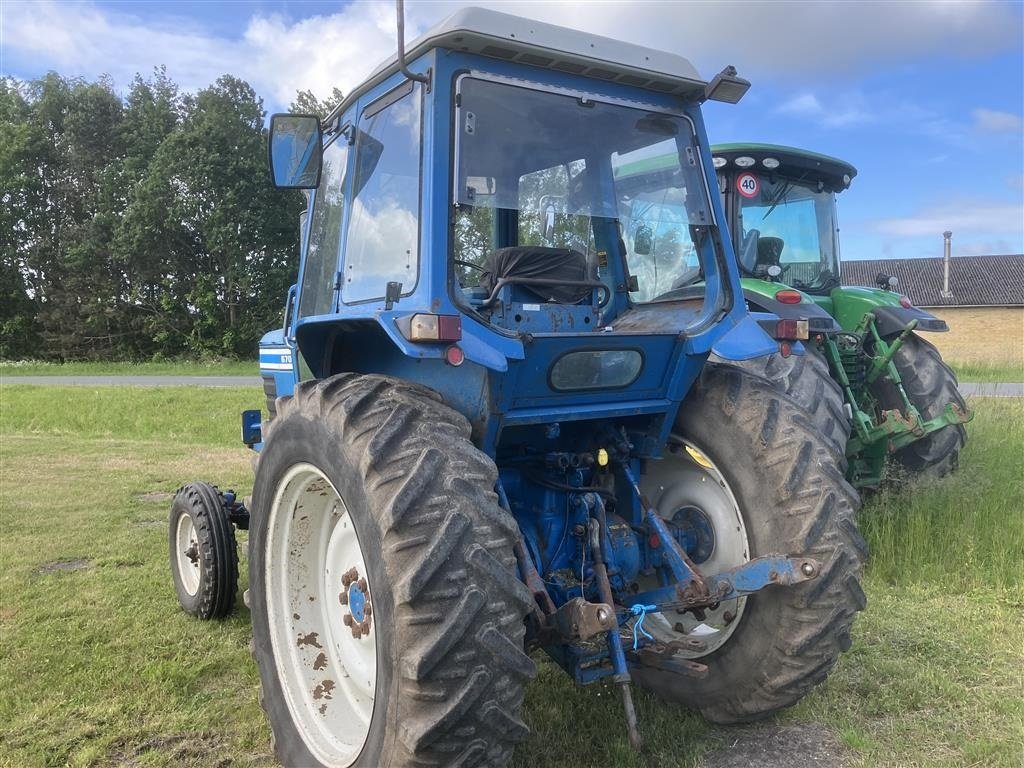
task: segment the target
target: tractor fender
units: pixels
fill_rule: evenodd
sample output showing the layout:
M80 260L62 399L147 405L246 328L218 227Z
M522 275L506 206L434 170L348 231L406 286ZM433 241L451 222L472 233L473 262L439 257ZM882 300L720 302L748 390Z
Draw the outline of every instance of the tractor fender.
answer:
M901 333L911 320L917 320L916 330L927 332L948 332L948 326L945 321L917 307L903 308L905 307L880 306L871 310L875 317L875 325L880 335L885 336Z
M817 304L809 300L802 301L797 304L786 304L755 290L744 288L744 297L751 311L775 315L780 319L807 319L810 333L829 333L841 331L841 327L831 315Z
M752 312L744 317L712 346L712 354L722 359L732 361L742 361L778 353L780 344L765 332L760 323L765 321L772 324L780 318L772 314L761 312ZM791 349L793 354L804 355L804 346L798 342L793 342Z

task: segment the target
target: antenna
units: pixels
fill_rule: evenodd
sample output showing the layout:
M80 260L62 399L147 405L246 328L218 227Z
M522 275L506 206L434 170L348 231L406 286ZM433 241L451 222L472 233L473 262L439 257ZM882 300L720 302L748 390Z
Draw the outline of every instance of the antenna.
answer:
M398 51L397 55L399 70L406 78L423 83L429 86L430 80L429 76L412 72L408 69L405 57L404 11L404 0L396 0L397 20L397 35Z

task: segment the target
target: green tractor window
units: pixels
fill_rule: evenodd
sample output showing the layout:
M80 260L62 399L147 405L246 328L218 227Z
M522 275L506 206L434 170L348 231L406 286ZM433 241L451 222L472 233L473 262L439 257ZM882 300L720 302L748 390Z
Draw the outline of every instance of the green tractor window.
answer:
M781 279L796 288L806 290L821 290L838 282L839 271L835 232L834 197L831 192L819 191L815 185L804 184L790 180L760 177L745 190L738 187L741 207L741 237L738 252L741 265L746 272L757 277L766 277L771 266L781 267ZM753 178L751 174L743 174L740 179Z

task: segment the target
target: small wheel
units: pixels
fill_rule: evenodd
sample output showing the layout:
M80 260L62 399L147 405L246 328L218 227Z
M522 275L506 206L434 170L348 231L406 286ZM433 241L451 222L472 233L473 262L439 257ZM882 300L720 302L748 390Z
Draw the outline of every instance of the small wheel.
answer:
M220 493L214 486L198 482L183 486L177 493L172 503L169 524L169 553L172 576L179 602L185 612L204 620L225 617L234 606L238 576L238 557L233 525L225 510Z

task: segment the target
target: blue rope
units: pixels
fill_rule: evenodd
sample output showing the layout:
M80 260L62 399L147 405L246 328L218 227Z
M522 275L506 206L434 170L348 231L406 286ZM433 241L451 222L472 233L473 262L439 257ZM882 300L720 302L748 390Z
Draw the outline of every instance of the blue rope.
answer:
M647 639L654 640L653 636L648 633L642 626L645 617L648 611L653 611L657 609L657 605L645 605L637 603L630 608L630 613L638 618L633 627L633 651L637 650L639 646L639 639L638 632L645 636Z

